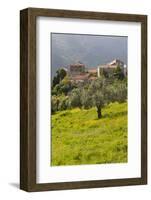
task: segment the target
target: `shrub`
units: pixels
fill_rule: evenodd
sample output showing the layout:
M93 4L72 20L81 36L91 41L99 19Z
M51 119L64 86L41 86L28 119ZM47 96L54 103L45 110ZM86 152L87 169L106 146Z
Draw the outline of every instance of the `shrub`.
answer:
M59 103L59 98L56 96L52 96L51 101L51 111L53 115L56 111L58 111Z
M70 97L70 104L72 108L77 107L81 108L82 106L81 98L81 94L82 94L80 89L79 88L75 88L75 90L74 88L70 94L69 99Z

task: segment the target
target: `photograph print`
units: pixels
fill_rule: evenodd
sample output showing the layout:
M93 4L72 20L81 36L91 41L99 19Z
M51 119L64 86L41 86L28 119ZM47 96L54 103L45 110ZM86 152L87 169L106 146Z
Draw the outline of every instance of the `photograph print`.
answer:
M51 77L51 81L50 85L51 93L50 99L51 103L51 114L50 119L51 133L51 145L50 149L51 153L50 162L50 166L90 165L91 164L103 164L128 163L128 118L127 113L128 109L127 92L128 68L127 49L128 37L124 36L98 35L59 33L51 33L50 37L51 43L51 61L50 65Z

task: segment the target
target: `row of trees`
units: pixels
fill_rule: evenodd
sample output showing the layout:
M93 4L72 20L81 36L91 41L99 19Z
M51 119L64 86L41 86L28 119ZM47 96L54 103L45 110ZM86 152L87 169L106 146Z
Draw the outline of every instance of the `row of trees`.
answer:
M108 104L112 102L118 101L119 102L123 102L127 100L127 82L125 79L121 80L116 78L107 78L104 76L99 77L99 78L88 83L77 87L76 85L66 84L71 88L66 92L56 96L56 94L52 96L52 113L54 113L57 111L69 109L79 107L77 108L83 109L81 108L88 109L92 107L96 107L98 119L102 117L102 108ZM54 89L57 85L55 85Z

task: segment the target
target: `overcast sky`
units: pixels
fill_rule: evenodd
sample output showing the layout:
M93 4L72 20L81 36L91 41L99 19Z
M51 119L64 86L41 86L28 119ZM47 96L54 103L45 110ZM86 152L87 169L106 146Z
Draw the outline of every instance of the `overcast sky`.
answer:
M127 37L113 36L90 35L68 34L52 33L51 36L51 42L52 63L51 61L52 67L52 75L54 75L57 69L63 66L65 67L66 66L70 64L75 63L79 61L83 63L89 68L94 68L101 64L105 64L111 61L116 58L116 59L120 59L122 61L126 64L127 64Z

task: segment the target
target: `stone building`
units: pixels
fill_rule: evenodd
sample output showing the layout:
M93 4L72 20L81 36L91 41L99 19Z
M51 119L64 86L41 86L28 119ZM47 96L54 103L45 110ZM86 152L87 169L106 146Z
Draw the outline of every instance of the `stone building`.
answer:
M69 68L70 66L70 74L75 75L79 75L85 73L85 65L83 63L79 62L78 63L72 64L70 64Z
M93 80L97 79L98 76L99 78L102 71L102 70L108 73L109 72L114 72L114 70L118 67L120 67L121 68L124 75L125 76L127 76L127 69L126 65L123 64L125 63L117 59L115 59L109 63L102 65L100 65L97 67L86 68L85 64L84 64L80 62L74 63L76 64L70 64L68 67L68 71L67 68L66 68L68 75L69 76L71 81L76 82L84 82Z
M123 64L125 63L117 59L115 59L109 63L103 65L99 65L97 68L98 77L100 77L101 71L108 72L106 73L112 72L118 67L120 67L125 77L126 75L127 77L127 69L126 65Z

